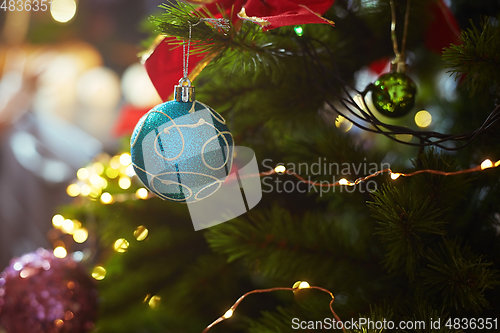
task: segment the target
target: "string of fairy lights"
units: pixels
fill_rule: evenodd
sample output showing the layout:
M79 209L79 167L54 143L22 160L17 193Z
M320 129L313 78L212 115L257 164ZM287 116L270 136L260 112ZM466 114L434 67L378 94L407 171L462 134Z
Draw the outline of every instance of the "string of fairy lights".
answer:
M76 198L98 201L104 205L131 200L144 200L156 197L144 187L140 187L131 193L119 193L113 194L109 192L126 191L131 188L135 174L131 162L130 154L125 153L114 156L101 155L92 163L85 167L78 170L75 181L66 188L69 196ZM385 173L389 174L391 179L395 180L401 177L410 177L418 174L427 173L445 176L450 176L481 171L500 166L500 160L495 162L486 159L479 165L472 168L451 172L426 169L407 173L393 172L390 167L351 181L344 178L332 183L320 182L305 179L300 175L286 168L284 164L279 164L272 170L255 175L261 177L277 174L287 174L293 176L302 182L321 187L346 186L354 186ZM85 243L90 233L79 220L66 218L57 213L52 220L53 227L61 233L71 235L75 243ZM54 248L54 254L58 257L65 257L67 253L66 247L60 239L53 242ZM149 231L143 226L138 226L133 235L139 241L146 239ZM128 247L128 241L124 239L119 239L113 244L116 252L125 252Z
M68 195L83 203L90 201L104 205L109 205L130 200L146 200L156 196L145 188L140 186L132 166L130 153L123 153L114 156L104 155L99 155L94 162L77 171L75 180L67 188ZM471 168L452 172L447 172L429 169L419 170L409 173L395 172L388 168L380 170L366 176L351 180L344 178L332 183L314 181L306 179L291 170L287 170L286 165L278 164L274 169L249 176L262 177L276 175L289 175L295 177L298 181L321 187L348 186L354 186L383 174L388 174L391 180L396 180L401 177L410 177L424 173L446 176L451 176L482 171L500 166L500 160L493 162L487 158L481 164ZM65 258L73 247L67 239L71 239L76 244L85 243L89 237L89 230L78 220L65 217L60 214L55 214L52 219L53 228L49 233L53 248L53 252L56 257ZM332 298L330 305L330 309L338 322L341 322L332 309L332 305L334 298L331 292L320 287L310 286L307 282L299 281L291 288L283 287L253 290L241 296L225 314L214 321L203 332L207 332L210 328L231 317L236 309L243 299L252 294L269 292L281 290L297 291L299 289L317 289L329 294ZM141 242L149 238L149 231L146 226L140 225L130 232L136 241ZM126 253L130 245L129 239L119 238L113 244L112 249L118 253ZM99 281L104 279L107 273L105 267L101 264L94 266L91 274L94 279ZM148 294L143 300L150 308L154 309L160 306L161 296ZM71 254L74 260L80 261L91 255L84 251L75 251Z
M333 303L335 298L332 292L324 288L316 286L310 286L309 282L303 281L297 281L291 288L285 287L279 287L264 289L258 289L250 291L244 294L240 297L237 300L224 314L218 318L204 329L201 333L205 333L218 324L232 317L236 309L241 302L247 297L253 294L274 292L275 291L293 291L294 293L302 289L316 289L328 294L331 298L329 305L329 308L335 319L344 332L346 331L340 319L333 309Z
M383 169L369 175L351 181L343 178L336 182L332 183L317 182L315 181L307 180L294 172L286 169L285 165L278 165L273 170L258 174L261 176L268 176L274 174L288 174L293 176L303 182L317 186L323 187L344 186L354 186L380 175L385 173L389 173L391 179L395 180L401 177L409 177L424 173L446 176L450 176L475 172L500 166L500 160L494 163L490 160L486 159L479 165L475 167L467 169L451 172L447 172L429 169L419 170L409 173L401 173L392 171L390 168Z

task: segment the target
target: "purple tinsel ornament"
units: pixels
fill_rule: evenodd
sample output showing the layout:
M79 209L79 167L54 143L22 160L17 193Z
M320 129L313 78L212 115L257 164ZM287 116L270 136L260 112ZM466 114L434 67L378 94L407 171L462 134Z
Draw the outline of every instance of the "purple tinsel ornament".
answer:
M97 291L93 281L85 270L83 266L70 258L58 259L50 252L42 248L34 252L26 254L19 258L12 259L10 265L0 275L0 323L8 333L84 333L93 329L96 317Z

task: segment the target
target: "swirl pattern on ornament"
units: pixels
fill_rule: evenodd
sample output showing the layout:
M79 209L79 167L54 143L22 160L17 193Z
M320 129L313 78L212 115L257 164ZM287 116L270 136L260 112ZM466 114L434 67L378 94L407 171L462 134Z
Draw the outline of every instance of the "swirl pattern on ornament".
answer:
M178 202L195 202L203 199L218 191L231 169L233 152L233 138L227 127L224 119L214 110L200 102L186 103L171 101L159 105L148 112L137 124L131 139L131 150L133 165L142 183L162 199Z

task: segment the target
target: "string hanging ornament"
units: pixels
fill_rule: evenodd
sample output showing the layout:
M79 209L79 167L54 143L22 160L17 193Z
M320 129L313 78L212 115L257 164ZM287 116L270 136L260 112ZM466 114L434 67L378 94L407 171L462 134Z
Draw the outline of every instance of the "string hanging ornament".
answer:
M405 28L403 34L402 47L400 53L395 31L396 25L394 4L391 0L391 34L395 56L390 73L383 74L373 84L369 84L362 92L350 86L343 78L336 64L335 56L328 46L317 39L303 39L301 43L304 57L328 78L322 85L317 85L318 90L326 95L325 104L329 112L341 116L358 128L364 131L383 135L392 140L401 144L423 148L431 146L450 151L459 150L469 145L473 140L487 132L496 128L500 122L500 105L496 105L480 127L470 132L455 134L449 134L426 130L415 130L408 127L386 123L378 118L370 104L380 113L393 118L402 116L410 112L414 104L416 93L416 87L413 81L405 74L407 67L405 60L407 27L409 21L410 5L409 1L406 9ZM403 136L408 136L417 140L402 140ZM327 66L322 59L326 56L329 60Z
M165 200L184 203L197 202L211 195L217 191L231 171L233 156L233 137L227 126L225 119L210 107L196 100L194 88L188 74L192 27L204 21L208 21L224 29L225 19L200 18L196 24L189 24L189 38L183 42L183 75L178 84L174 88L174 100L157 105L144 115L138 122L131 137L131 152L132 164L139 179L152 193Z
M385 116L395 118L404 116L408 114L414 106L417 89L415 84L410 77L406 75L407 64L406 63L406 44L410 7L410 0L407 2L401 51L399 48L396 33L396 14L394 1L392 0L390 2L392 22L391 23L391 36L395 58L391 64L391 72L384 74L377 78L371 90L372 103L379 112Z

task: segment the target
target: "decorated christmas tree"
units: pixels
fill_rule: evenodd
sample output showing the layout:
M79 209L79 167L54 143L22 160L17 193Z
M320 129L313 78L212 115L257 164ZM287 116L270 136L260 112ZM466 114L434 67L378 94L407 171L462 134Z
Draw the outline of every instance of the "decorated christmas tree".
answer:
M79 225L72 238L85 245L84 260L99 289L98 310L95 333L142 332L318 332L335 330L349 332L444 332L497 331L500 326L500 204L500 102L500 5L499 1L387 0L295 0L222 0L206 4L175 2L163 5L150 20L153 36L142 56L151 81L165 103L148 110L123 113L118 132L125 133L122 149L113 156L103 154L82 170L67 192L76 198L54 216L54 225L61 229L68 219Z

